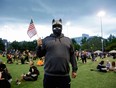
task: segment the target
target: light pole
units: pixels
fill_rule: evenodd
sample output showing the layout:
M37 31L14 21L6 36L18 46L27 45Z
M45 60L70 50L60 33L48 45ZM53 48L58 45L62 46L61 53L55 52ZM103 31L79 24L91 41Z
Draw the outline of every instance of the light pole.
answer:
M101 30L101 36L102 40L101 38L102 48L102 53L104 52L104 48L103 45L104 47L103 42L103 31L102 22L102 18L105 14L105 12L103 11L101 11L97 14L100 18Z
M70 36L68 34L68 30L71 23L69 22L66 23L67 29L67 36Z
M5 42L5 52L7 55L7 42Z

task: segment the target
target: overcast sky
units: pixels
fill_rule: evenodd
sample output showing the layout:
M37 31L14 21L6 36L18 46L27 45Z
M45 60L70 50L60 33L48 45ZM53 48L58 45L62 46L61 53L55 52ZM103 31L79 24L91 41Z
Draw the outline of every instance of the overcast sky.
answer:
M116 9L115 11L116 5L116 0L0 0L0 38L5 39L6 39L11 42L15 40L20 41L24 41L24 40L28 41L32 41L33 40L38 39L38 37L42 37L43 38L51 34L52 32L52 19L57 19L61 18L63 22L63 31L64 35L70 37L70 38L79 37L84 33L88 34L91 36L101 36L101 30L100 17L97 16L98 12L101 11L105 11L106 13L104 17L102 17L102 23L103 37L106 38L111 34L115 36L116 36ZM30 39L28 35L27 36L27 31L32 17L34 24L38 33L38 36L35 35L35 36ZM69 23L69 25L65 25L68 23Z

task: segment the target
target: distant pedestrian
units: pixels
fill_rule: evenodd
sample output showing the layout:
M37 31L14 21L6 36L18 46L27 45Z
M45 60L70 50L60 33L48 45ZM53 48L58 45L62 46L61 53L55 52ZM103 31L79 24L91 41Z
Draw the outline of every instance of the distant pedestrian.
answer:
M79 58L79 51L76 50L75 53L77 60L78 62Z
M81 55L82 63L86 63L87 61L87 55L86 51L82 51Z

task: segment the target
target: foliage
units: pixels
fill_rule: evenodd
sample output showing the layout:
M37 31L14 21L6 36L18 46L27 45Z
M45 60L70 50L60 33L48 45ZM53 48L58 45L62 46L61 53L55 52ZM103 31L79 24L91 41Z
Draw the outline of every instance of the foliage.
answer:
M73 46L75 50L79 50L80 49L80 45L77 43L76 42L73 38L72 40Z
M93 37L88 38L90 39L83 38L81 42L82 42L81 49L84 50L93 51L98 50L102 50L102 38L100 37L95 36ZM103 39L103 45L104 51L110 51L111 50L116 49L116 37L112 35L110 35L108 39Z
M102 38L101 37L95 36L93 37L91 37L87 39L86 37L82 38L81 43L81 45L78 44L75 40L76 39L72 39L73 47L74 45L75 50L81 50L79 49L83 50L92 51L98 50L102 50L102 40L101 42ZM37 40L33 40L35 41L21 41L23 42L14 41L10 43L8 43L8 47L7 48L8 50L13 49L17 50L17 49L21 51L22 51L26 50L35 51L37 45L37 41L36 43ZM116 49L116 37L112 35L110 35L107 39L103 39L103 47L105 51L109 51L115 49ZM0 42L0 50L4 50L5 48L4 44L3 43L1 39Z
M116 37L112 35L110 35L106 42L106 46L107 44L106 49L107 51L114 50L116 49Z
M2 40L0 38L0 50L3 51L5 50L5 46Z
M92 37L86 40L87 41L83 44L82 45L82 50L87 49L85 50L91 51L100 50L101 48L101 37L93 36L95 37Z
M116 42L114 43L112 43L108 46L106 48L107 51L114 50L116 50Z
M35 39L34 41L30 42L24 41L20 42L14 41L9 45L9 49L13 49L12 48L16 50L18 49L18 50L22 51L26 50L35 51L37 44Z
M85 36L83 39L82 37L81 43L82 45L86 43L87 42L87 38Z
M13 41L10 45L10 47L16 50L19 50L20 43L19 45L18 41Z

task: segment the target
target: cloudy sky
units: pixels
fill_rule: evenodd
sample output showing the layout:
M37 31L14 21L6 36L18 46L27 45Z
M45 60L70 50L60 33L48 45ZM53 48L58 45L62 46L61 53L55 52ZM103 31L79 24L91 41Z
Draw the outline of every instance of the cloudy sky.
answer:
M33 40L38 39L38 37L42 37L43 38L51 34L52 32L52 19L57 19L61 18L63 22L63 33L70 38L79 37L84 33L88 34L91 36L101 36L101 24L100 17L97 16L98 12L101 11L105 11L105 13L106 13L104 17L102 17L102 25L103 37L106 38L111 34L115 36L116 36L116 9L115 11L116 5L116 0L0 0L0 38L5 39L6 39L11 42L15 40L20 41L24 41L24 40L28 41L32 41ZM38 36L36 35L30 39L28 35L27 36L27 32L31 18L33 19L36 29L38 33Z

